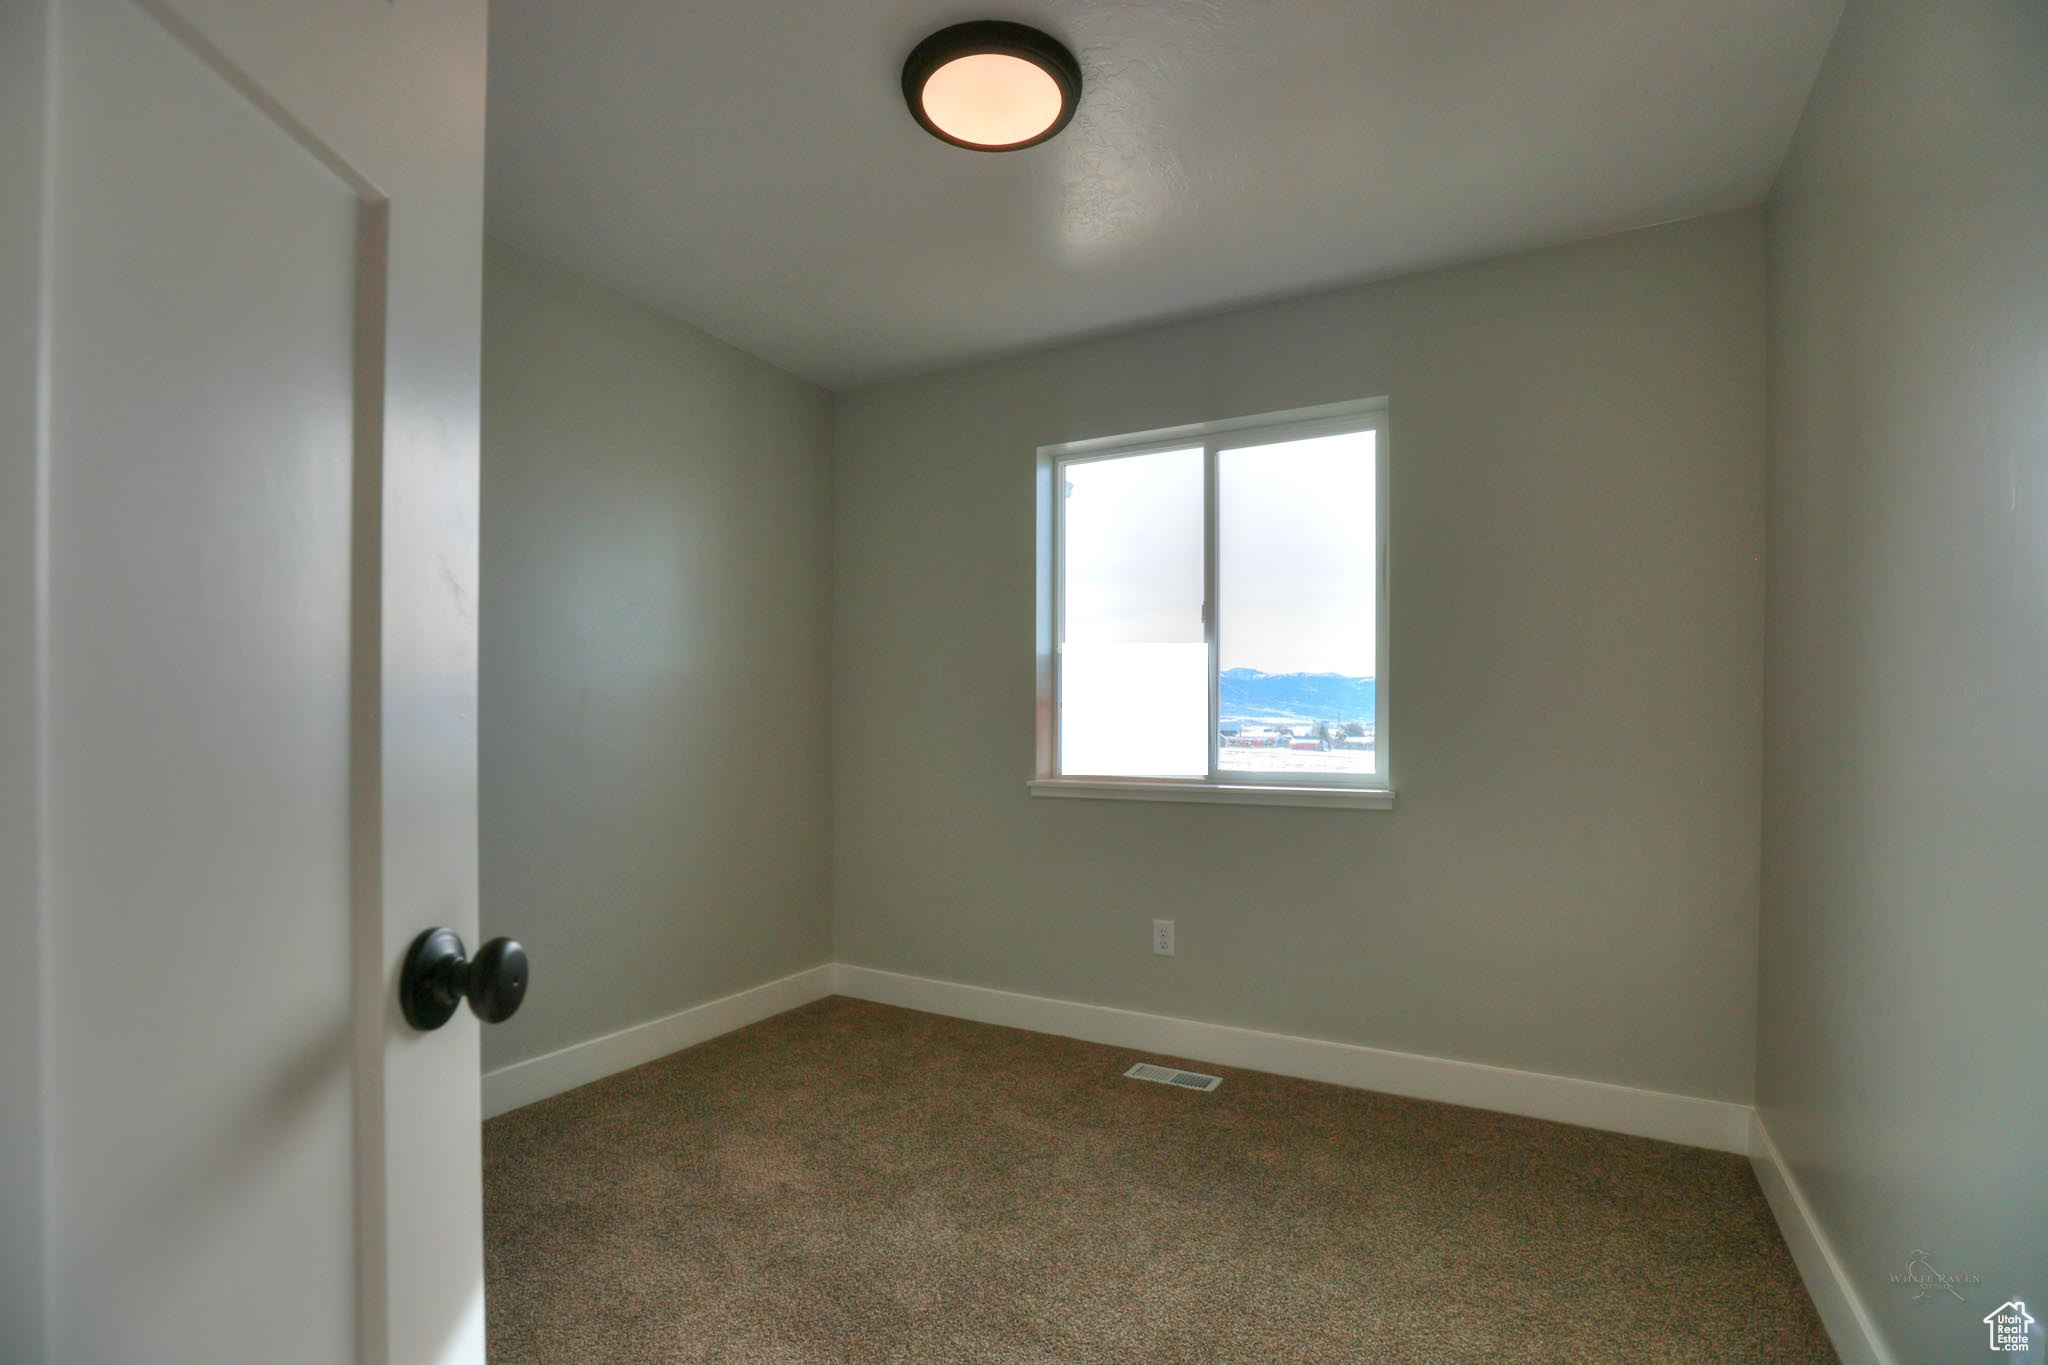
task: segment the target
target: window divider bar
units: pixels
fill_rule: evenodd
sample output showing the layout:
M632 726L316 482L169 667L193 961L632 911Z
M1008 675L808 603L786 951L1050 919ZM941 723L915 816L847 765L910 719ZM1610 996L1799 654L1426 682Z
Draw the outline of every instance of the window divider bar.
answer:
M1208 661L1207 690L1208 694L1207 781L1216 781L1220 774L1220 643L1219 540L1219 455L1216 441L1213 437L1203 442L1205 483L1204 500L1204 622Z

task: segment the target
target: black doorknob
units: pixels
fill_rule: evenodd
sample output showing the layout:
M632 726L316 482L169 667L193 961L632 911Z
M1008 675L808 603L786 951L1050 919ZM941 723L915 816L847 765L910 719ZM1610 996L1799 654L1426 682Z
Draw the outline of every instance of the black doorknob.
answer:
M519 942L502 936L484 944L473 959L468 957L461 939L453 930L437 928L424 931L410 947L401 975L400 990L401 1008L408 1023L423 1032L443 1026L466 997L473 1012L484 1022L501 1022L517 1011L525 993L529 977L527 955Z

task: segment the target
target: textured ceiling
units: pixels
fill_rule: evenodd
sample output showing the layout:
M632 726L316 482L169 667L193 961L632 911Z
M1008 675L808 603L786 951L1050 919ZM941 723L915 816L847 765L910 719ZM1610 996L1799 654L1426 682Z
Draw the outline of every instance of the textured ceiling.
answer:
M1841 8L1841 0L1029 0L983 9L932 0L492 0L488 144L490 230L828 386L842 388L1089 333L1760 202L1779 164ZM993 156L953 149L919 130L897 85L902 58L929 30L972 16L1026 20L1059 36L1081 57L1087 90L1070 128L1041 147Z

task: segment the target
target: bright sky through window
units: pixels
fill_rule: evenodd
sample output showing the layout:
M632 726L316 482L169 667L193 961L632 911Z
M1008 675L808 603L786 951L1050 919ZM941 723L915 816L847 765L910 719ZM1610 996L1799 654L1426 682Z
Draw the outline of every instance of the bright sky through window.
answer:
M1187 449L1065 465L1065 640L1063 652L1062 770L1137 776L1201 776L1207 772L1208 652L1203 614L1205 583L1204 450Z
M1321 438L1222 450L1219 455L1221 668L1249 668L1269 674L1332 673L1362 678L1373 676L1376 638L1376 484L1373 460L1376 433L1369 430Z

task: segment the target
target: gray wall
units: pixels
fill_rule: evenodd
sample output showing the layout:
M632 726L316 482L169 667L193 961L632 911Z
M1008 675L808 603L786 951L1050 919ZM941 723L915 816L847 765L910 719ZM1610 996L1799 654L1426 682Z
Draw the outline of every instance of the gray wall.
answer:
M40 436L44 181L48 16L42 5L0 4L0 1361L41 1361L46 1347L48 1172L45 1145L48 956L42 914L41 703L44 534Z
M834 935L839 961L1091 1002L1739 1101L1751 1096L1760 767L1765 282L1761 214L1747 211L1133 333L844 395L838 409L834 483ZM1373 812L1034 800L1024 790L1034 758L1034 448L1042 444L1376 395L1390 398L1392 728L1399 808ZM1178 921L1179 957L1149 955L1151 917Z
M519 1016L484 1033L486 1069L602 1035L828 960L830 399L823 391L630 301L493 242L487 247L484 310L481 667L481 889L484 932L517 935L533 953L534 988Z
M1981 1315L2014 1294L2048 1306L2048 664L2048 6L2033 0L1850 4L1769 207L1771 399L1766 787L1758 1099L1767 1126L1899 1360L1960 1360L1985 1353ZM1943 1271L1985 1277L1967 1302L1919 1302L1888 1281L1915 1248L1930 1251Z

